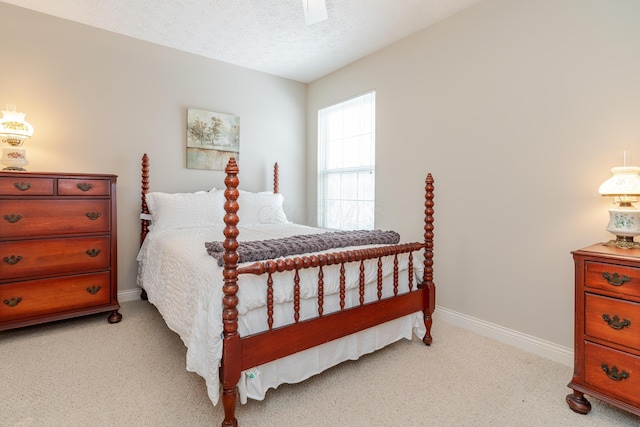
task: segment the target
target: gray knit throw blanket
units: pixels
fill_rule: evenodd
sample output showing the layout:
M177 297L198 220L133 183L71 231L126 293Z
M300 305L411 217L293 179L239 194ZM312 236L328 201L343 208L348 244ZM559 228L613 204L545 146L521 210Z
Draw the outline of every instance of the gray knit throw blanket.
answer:
M356 230L354 231L342 231L317 234L301 235L283 238L254 241L239 242L238 248L239 262L252 262L306 253L315 252L342 247L381 244L395 244L399 242L400 238L399 234L393 231L369 230ZM222 242L205 242L208 254L217 259L219 267L224 265L223 259L224 251Z

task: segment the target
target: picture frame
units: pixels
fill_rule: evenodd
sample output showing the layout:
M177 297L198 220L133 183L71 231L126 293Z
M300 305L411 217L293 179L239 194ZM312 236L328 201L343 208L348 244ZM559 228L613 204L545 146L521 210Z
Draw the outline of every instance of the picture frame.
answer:
M190 169L201 169L223 171L229 159L233 156L239 163L240 123L240 117L235 115L207 111L189 107L187 111L186 167Z

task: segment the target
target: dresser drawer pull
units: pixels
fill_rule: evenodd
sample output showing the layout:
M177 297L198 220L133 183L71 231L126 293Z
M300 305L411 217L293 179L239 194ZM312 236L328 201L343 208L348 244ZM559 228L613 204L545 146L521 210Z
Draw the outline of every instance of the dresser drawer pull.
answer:
M101 252L101 250L99 249L91 249L86 251L86 254L90 256L90 257L94 257L98 256Z
M6 263L10 265L14 265L18 263L18 262L22 260L22 258L21 256L17 256L13 255L9 257L4 257L3 259Z
M12 185L14 185L14 187L20 191L26 191L30 189L31 188L31 184L30 183L20 182L16 182Z
M4 215L4 219L10 223L15 223L22 219L24 217L20 214L11 214L7 215Z
M93 185L89 183L78 183L77 186L77 188L84 192L91 190L93 187Z
M630 326L630 321L626 319L620 320L619 316L615 315L612 319L608 314L603 314L603 318L606 323L612 328L618 330L620 330L626 327Z
M18 305L22 300L21 296L17 298L13 297L10 299L5 299L3 302L9 307L14 307Z
M101 213L97 212L90 212L86 213L86 215L90 220L97 220L101 215Z
M610 284L614 286L620 286L631 281L630 277L625 275L620 276L618 273L615 273L611 274L607 272L603 272L602 275L607 281Z
M602 364L601 366L603 370L607 375L610 379L617 381L621 381L621 380L629 378L629 373L623 370L624 371L618 371L618 367L614 366L610 369L607 364Z
M101 286L93 286L91 287L87 287L86 289L90 294L94 295L101 290Z

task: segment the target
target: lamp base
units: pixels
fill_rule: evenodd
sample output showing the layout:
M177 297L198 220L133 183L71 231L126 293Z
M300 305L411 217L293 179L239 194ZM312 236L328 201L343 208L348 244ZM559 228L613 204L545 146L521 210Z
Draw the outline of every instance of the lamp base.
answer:
M640 242L636 242L633 240L633 236L616 236L616 240L611 240L603 244L609 246L614 246L618 248L625 249L629 249L640 248Z
M606 244L620 248L627 249L640 248L640 243L633 242L634 236L640 235L640 210L636 209L630 202L621 202L619 207L609 209L610 220L606 230L616 236L616 240L612 240Z
M2 170L19 171L27 171L23 167L29 163L26 157L26 149L21 148L10 147L12 148L2 148L2 158L0 158L0 163L7 166L7 167Z

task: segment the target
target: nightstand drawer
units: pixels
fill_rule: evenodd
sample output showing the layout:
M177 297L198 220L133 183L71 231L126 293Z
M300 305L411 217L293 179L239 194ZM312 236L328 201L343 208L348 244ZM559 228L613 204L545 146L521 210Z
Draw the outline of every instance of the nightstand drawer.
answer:
M0 205L0 238L68 234L92 232L109 232L111 223L110 214L110 201L101 199L77 200L13 200L3 201Z
M592 343L585 342L585 382L611 395L635 405L640 404L640 358L636 356L623 352L615 350Z
M623 295L636 296L640 296L640 269L636 268L612 264L593 262L585 262L585 287L605 290L611 292L616 292Z
M17 173L16 177L0 177L0 195L5 196L9 195L14 196L32 196L53 195L54 183L54 179L50 178L42 178L24 177Z
M0 280L79 272L110 268L110 236L99 236L97 237L90 237L30 240L0 242Z
M75 196L73 195L82 196L108 196L110 193L110 181L103 179L73 179L67 178L58 180L58 195L65 196Z
M94 274L21 282L13 284L0 285L0 322L8 322L48 314L106 304L110 304L110 272Z
M590 336L598 338L636 349L640 349L640 303L636 303L587 293L585 297L585 333Z

